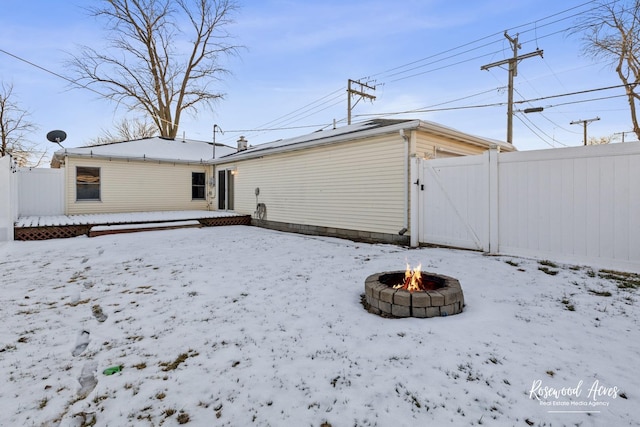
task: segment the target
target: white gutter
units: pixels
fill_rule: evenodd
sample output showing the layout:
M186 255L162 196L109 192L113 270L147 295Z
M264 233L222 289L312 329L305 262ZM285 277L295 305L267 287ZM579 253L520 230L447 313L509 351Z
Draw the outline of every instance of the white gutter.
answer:
M80 153L69 151L65 151L63 154L65 159L70 158L90 158L112 160L121 160L141 162L146 162L161 163L174 164L197 165L211 165L211 160L209 159L190 160L158 158L148 157L144 155L141 157L137 157L118 155L114 155L90 153ZM54 154L55 157L57 154Z

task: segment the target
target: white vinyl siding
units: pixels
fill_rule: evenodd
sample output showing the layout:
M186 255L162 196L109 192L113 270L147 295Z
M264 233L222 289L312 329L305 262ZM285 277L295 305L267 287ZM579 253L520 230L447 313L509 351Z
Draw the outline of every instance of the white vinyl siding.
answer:
M430 134L418 133L415 146L413 150L418 157L432 159L439 158L456 157L464 155L471 155L480 154L485 151L488 147L481 147Z
M204 210L208 208L207 200L192 200L192 172L208 172L208 167L201 165L191 165L151 162L130 162L117 160L82 158L68 158L65 166L67 170L66 185L66 198L67 214L106 213L146 211L187 210ZM76 201L76 166L93 167L100 167L100 174L101 192L99 201L87 200Z
M388 136L349 142L272 155L218 166L218 170L234 166L238 169L234 177L235 211L252 215L256 208L255 188L260 188L258 202L266 204L266 219L270 221L374 232L396 234L403 226L405 219L404 193L406 186L404 179L404 145L401 137L396 134Z

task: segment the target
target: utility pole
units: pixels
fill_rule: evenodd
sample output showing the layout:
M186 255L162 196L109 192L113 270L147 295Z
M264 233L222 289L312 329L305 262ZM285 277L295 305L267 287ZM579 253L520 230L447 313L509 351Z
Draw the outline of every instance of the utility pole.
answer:
M583 124L584 131L584 144L586 147L587 143L587 125L591 122L601 120L599 119L601 118L597 117L595 118L584 120L578 120L570 122L571 125L578 124Z
M351 113L354 106L363 98L367 98L373 101L377 98L373 95L372 95L365 92L366 89L373 90L377 88L374 86L370 86L369 84L354 80L348 79L348 86L347 90L348 94L348 113L347 124L350 125L351 123ZM358 95L359 99L352 105L351 99L353 95ZM352 85L359 85L359 90L352 87Z
M543 56L543 50L536 49L536 51L518 56L518 50L522 47L518 42L518 34L512 38L505 31L504 36L508 39L512 46L513 53L513 57L508 59L481 66L481 70L487 70L497 66L508 65L509 78L508 87L507 136L507 142L512 144L513 112L513 103L514 81L514 77L517 76L517 66L519 61L536 56Z
M614 135L621 135L621 142L624 143L625 141L625 134L633 134L636 132L632 131L626 131L622 132L614 133Z

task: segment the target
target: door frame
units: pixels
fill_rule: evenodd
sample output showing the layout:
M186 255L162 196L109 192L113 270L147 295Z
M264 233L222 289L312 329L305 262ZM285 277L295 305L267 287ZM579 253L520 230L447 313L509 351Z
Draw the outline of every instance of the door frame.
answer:
M218 199L217 210L234 210L234 177L236 173L236 167L229 167L222 169L216 169L217 185L217 197Z

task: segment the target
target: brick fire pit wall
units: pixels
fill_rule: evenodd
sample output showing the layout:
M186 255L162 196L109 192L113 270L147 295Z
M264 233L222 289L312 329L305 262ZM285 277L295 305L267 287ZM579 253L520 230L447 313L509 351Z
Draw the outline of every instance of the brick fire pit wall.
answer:
M387 284L389 277L403 277L404 271L393 271L374 274L365 279L365 295L367 308L370 312L384 316L393 317L411 317L424 318L446 316L462 313L464 305L464 296L459 281L453 277L429 273L422 273L422 281L428 280L437 284L436 289L432 290L411 292L400 289L394 289L392 285Z

